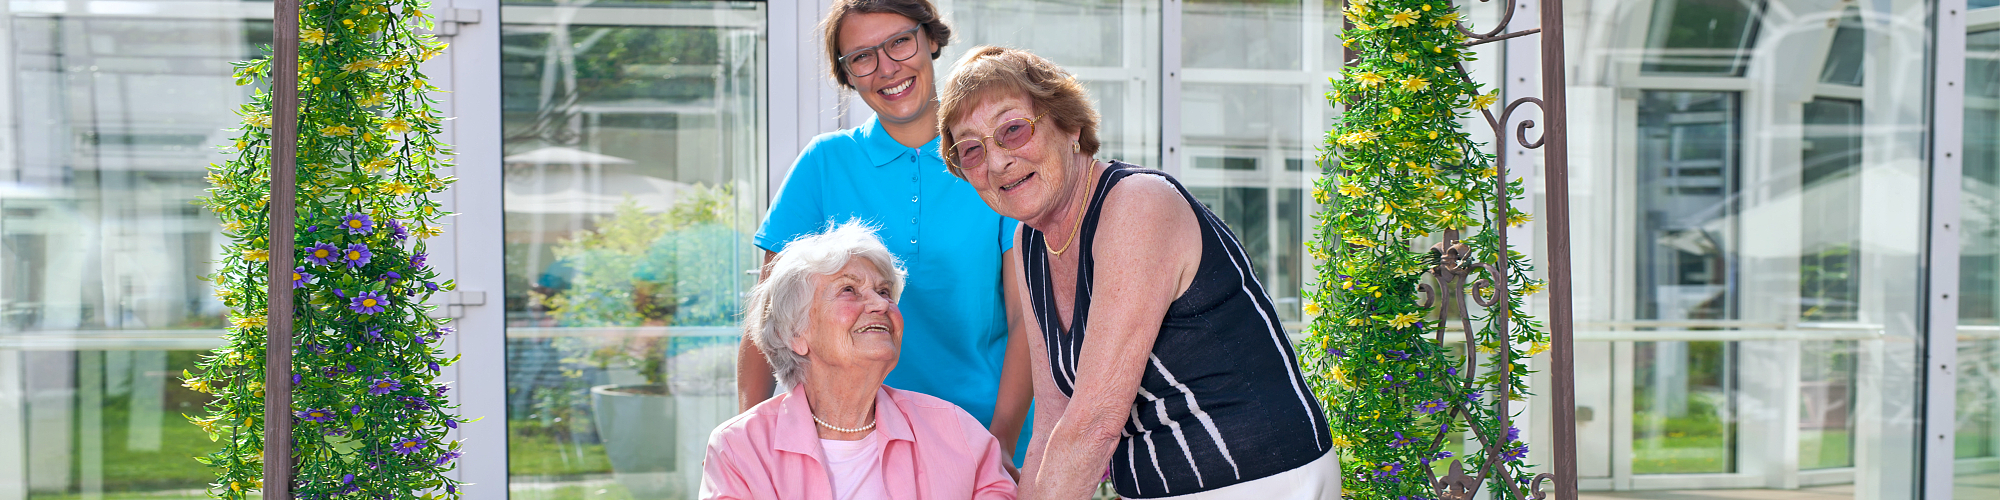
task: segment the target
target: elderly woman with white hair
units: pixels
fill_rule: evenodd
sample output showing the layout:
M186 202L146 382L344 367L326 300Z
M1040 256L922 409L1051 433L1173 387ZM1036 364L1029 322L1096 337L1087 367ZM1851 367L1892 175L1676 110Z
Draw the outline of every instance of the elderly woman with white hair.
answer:
M897 305L906 274L872 229L854 221L789 242L770 264L770 276L755 288L745 311L746 334L770 361L777 381L791 390L755 406L713 430L707 449L700 495L702 499L875 499L879 498L1014 499L1016 485L1007 471L999 442L969 413L936 397L887 387L882 382L899 360L903 321Z

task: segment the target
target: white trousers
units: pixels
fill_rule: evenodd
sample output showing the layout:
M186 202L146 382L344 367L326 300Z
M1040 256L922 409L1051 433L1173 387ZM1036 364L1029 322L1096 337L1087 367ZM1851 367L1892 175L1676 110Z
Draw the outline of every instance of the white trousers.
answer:
M1271 476L1212 490L1184 495L1157 498L1157 500L1213 500L1236 499L1275 500L1332 500L1340 498L1341 488L1338 454L1331 450L1320 458L1300 467Z

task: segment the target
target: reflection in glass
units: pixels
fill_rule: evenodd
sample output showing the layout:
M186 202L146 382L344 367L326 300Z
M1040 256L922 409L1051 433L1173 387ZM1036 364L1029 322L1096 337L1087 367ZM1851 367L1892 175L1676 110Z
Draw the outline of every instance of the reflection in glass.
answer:
M1720 92L1645 91L1639 105L1639 231L1638 314L1641 319L1674 320L1711 320L1735 317L1735 269L1731 257L1736 230L1731 201L1737 189L1737 94Z
M941 77L966 49L984 44L1025 48L1058 64L1083 81L1100 114L1100 158L1115 159L1158 169L1160 117L1159 13L1156 3L1107 0L1067 1L1041 0L995 2L961 0L940 4L952 24L955 39L938 65Z
M1984 31L1967 35L1962 206L1962 235L1959 284L1962 298L1959 314L1956 439L1954 454L1957 459L1954 497L1960 499L2000 497L2000 31Z
M1866 47L1866 31L1861 19L1858 8L1849 8L1841 17L1828 51L1820 77L1820 82L1859 86L1864 84L1864 58Z
M180 415L198 413L207 396L178 386L180 370L192 367L197 353L219 344L225 310L200 277L212 271L223 237L215 217L192 202L206 193L206 165L226 160L219 146L231 143L242 118L234 114L253 89L234 85L229 62L253 58L270 38L269 20L241 20L220 13L172 18L115 17L67 11L84 3L15 5L5 18L9 56L0 115L6 125L0 153L0 398L0 451L15 470L0 470L0 497L65 498L140 495L163 498L193 498L215 478L211 470L190 458L217 449L207 436Z
M707 437L715 425L735 414L734 367L740 298L754 282L757 256L748 236L755 229L764 191L762 4L747 2L673 2L624 11L624 25L571 25L546 9L512 6L503 11L502 44L506 235L507 381L510 491L513 498L693 498Z
M1858 356L1857 343L1850 341L1814 341L1800 343L1801 351L1799 421L1799 466L1801 470L1821 469L1853 466L1854 394Z
M1632 469L1635 474L1730 472L1734 470L1734 387L1735 342L1640 342L1635 344L1634 376L1638 384L1634 391Z
M1191 0L1183 3L1182 22L1182 65L1187 68L1300 70L1303 59L1301 52L1303 37L1304 7L1301 0L1263 0L1248 2L1228 0Z
M1804 131L1801 173L1802 203L1800 274L1800 318L1809 321L1851 321L1857 319L1860 285L1860 206L1853 201L1860 198L1859 172L1862 161L1862 106L1860 101L1819 98L1804 104Z
M1212 84L1183 84L1182 129L1186 161L1180 176L1191 192L1225 220L1244 244L1284 321L1297 321L1300 317L1299 291L1303 284L1304 187L1306 149L1302 137L1302 89L1296 86Z
M1647 32L1645 56L1640 70L1645 73L1739 76L1743 74L1757 36L1761 3L1757 0L1654 0L1650 27Z

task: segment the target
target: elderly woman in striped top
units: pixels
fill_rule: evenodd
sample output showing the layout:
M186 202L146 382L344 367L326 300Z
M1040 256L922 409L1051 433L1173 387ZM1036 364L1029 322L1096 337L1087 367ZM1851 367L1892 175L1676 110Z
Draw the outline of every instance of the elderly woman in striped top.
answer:
M948 168L966 181L999 214L1022 221L1015 240L1022 258L1016 310L1031 311L1040 336L1031 336L1035 399L1034 430L1021 476L1021 499L1087 499L1109 465L1118 494L1128 498L1337 498L1338 467L1325 418L1302 375L1284 329L1243 248L1223 221L1167 174L1113 160L1096 160L1098 119L1080 82L1050 61L1022 50L979 46L959 60L940 96L940 126Z

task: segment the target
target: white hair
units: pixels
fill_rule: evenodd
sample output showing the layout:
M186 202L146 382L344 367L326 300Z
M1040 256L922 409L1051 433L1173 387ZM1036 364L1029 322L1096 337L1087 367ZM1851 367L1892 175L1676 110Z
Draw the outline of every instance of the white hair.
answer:
M792 349L792 344L807 328L818 277L835 274L856 256L865 259L888 279L892 303L900 298L907 273L878 237L874 228L861 221L850 221L835 226L823 232L802 236L788 243L769 265L769 275L753 289L744 314L745 335L753 341L768 359L778 382L793 387L802 382L807 359Z

